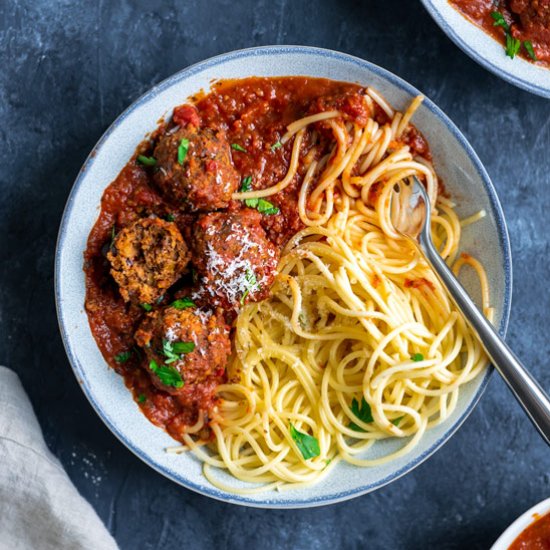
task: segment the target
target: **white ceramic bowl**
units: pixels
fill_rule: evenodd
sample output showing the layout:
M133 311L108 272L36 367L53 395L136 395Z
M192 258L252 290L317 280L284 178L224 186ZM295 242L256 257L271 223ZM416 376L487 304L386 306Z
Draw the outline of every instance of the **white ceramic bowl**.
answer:
M546 514L550 512L550 498L537 504L528 510L513 522L498 539L491 548L491 550L507 550L515 540L526 528Z
M550 70L532 63L519 57L511 59L505 55L504 45L490 36L451 6L448 0L421 0L427 10L446 35L469 56L485 68L507 81L528 91L546 98L550 98Z
M403 475L426 459L454 433L472 410L486 386L491 370L486 372L463 388L455 411L445 423L429 431L410 454L378 468L362 469L340 463L326 480L311 488L240 496L223 492L210 485L202 475L201 465L193 456L168 454L163 449L175 443L167 434L147 421L131 398L120 377L105 363L93 339L84 309L85 289L82 260L88 234L97 217L102 193L132 155L137 144L155 127L160 118L201 88L208 89L213 79L259 76L307 75L361 83L375 87L396 107L403 110L419 92L407 83L387 71L360 59L340 53L314 48L292 47L265 47L239 51L212 58L181 71L152 89L134 103L117 119L100 140L86 161L70 194L61 224L56 255L56 300L61 331L67 353L75 373L87 397L105 423L130 450L159 472L188 488L220 500L260 507L311 507L344 500L376 489ZM415 115L414 122L429 140L438 170L459 205L458 212L466 217L484 207L489 216L464 230L463 247L482 260L487 268L498 325L503 335L506 329L511 299L511 258L507 232L500 204L487 174L471 147L456 127L430 100L426 100ZM398 441L384 441L375 447L376 454L385 453L399 445ZM471 288L474 296L479 294L474 279L464 278L465 285Z

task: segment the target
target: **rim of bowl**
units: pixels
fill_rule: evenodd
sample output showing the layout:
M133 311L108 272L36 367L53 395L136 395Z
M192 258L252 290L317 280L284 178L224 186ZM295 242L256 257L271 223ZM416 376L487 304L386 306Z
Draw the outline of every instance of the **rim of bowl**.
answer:
M374 73L411 95L415 96L422 93L404 80L387 70L361 58L333 50L307 46L292 45L286 46L273 45L241 49L221 54L193 64L170 76L144 93L120 114L107 129L93 148L79 172L68 197L63 213L58 234L55 255L54 285L57 317L64 347L73 371L86 397L98 415L113 434L135 455L159 473L187 489L220 501L258 508L289 509L317 507L344 501L369 493L398 479L424 462L449 440L472 412L485 390L493 370L490 364L486 370L478 388L469 405L445 433L420 455L395 472L376 482L359 486L352 490L331 493L321 497L291 501L253 500L244 495L228 493L211 486L199 486L179 474L167 471L153 459L145 455L141 449L130 442L98 404L86 383L86 378L80 368L69 342L62 312L60 280L60 258L68 228L67 222L73 207L74 198L98 152L114 130L129 114L163 90L207 68L211 68L230 60L259 56L302 55L319 56L357 65ZM442 121L447 129L458 141L472 163L482 182L489 198L503 256L504 286L505 292L499 332L504 338L507 331L510 316L512 289L512 258L508 231L502 208L495 189L487 172L472 147L454 123L426 96L423 105Z
M550 512L550 498L547 498L531 507L510 524L504 532L499 537L492 546L490 550L508 550L509 546L513 543L518 536L531 525Z
M490 60L489 57L478 51L462 40L456 30L448 23L446 19L440 12L436 4L433 0L420 0L425 8L439 27L460 49L481 66L507 82L529 92L545 98L550 98L550 85L546 87L532 81L510 73L505 67ZM489 37L496 42L496 40L466 18L463 18L479 32ZM518 58L520 60L533 66L529 61ZM550 74L550 68L543 68L539 68L546 71Z

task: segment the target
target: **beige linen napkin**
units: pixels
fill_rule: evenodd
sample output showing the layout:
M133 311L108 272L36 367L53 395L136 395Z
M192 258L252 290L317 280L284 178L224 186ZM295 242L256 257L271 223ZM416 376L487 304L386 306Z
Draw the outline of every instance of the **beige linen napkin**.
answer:
M0 549L13 550L61 550L70 549L117 550L117 545L102 523L91 506L81 497L58 461L50 452L45 443L31 404L16 374L7 368L0 366Z

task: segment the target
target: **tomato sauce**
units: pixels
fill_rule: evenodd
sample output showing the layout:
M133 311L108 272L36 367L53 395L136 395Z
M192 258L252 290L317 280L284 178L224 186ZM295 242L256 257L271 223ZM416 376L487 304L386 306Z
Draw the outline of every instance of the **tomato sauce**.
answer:
M517 537L509 548L509 550L550 550L550 512L538 519L530 525Z
M550 68L550 0L503 0L496 2L492 0L449 0L451 4L466 17L505 46L506 40L506 30L501 26L495 26L495 20L490 14L494 12L499 12L510 27L510 34L522 43L517 55L536 64ZM524 45L525 40L531 43L537 59L533 61Z
M304 116L329 109L339 108L348 119L360 123L373 114L380 123L387 122L387 117L381 109L371 114L359 96L365 91L359 85L305 77L251 78L235 81L221 81L214 83L210 93L195 98L196 111L184 105L175 109L175 120L163 122L155 132L138 146L135 154L103 194L100 214L90 233L84 257L84 268L86 279L86 308L92 333L107 363L120 374L147 418L179 440L182 427L196 422L199 410L208 413L216 406L215 388L226 379L223 370L192 388L195 408L190 409L183 400L156 387L150 379L145 356L136 346L134 334L146 313L139 305L124 302L112 277L106 254L116 233L136 220L153 215L176 222L185 240L190 238L196 215L183 212L166 202L154 186L152 168L137 163L137 155L151 155L159 138L174 127L175 123L194 121L197 113L203 126L225 131L230 144L236 145L231 152L233 163L242 179L251 175L254 189L272 186L284 177L288 169L292 150L292 140L281 147L279 142L288 124ZM298 191L305 172L301 165L294 180L285 190L268 198L280 210L279 214L261 217L268 238L280 248L302 227L297 210ZM428 147L422 135L411 126L407 130L407 138L412 150L430 159ZM193 286L192 269L164 295L155 307L171 303L178 289ZM312 149L311 136L307 135L302 144L301 157ZM229 210L242 208L242 202L232 201ZM124 353L130 357L121 362L120 355Z

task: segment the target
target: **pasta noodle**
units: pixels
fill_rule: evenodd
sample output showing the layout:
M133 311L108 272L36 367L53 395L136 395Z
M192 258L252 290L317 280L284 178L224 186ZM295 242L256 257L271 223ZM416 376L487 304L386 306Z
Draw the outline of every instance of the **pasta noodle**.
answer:
M395 111L376 91L369 89L364 101L371 106L376 103L392 120L381 126L372 118L362 127L344 122L338 110L306 117L291 124L281 141L294 140L290 167L284 179L270 188L235 194L236 199L268 197L284 189L297 175L302 141L320 122L333 133L334 145L328 158L310 159L299 195L299 215L305 227L289 241L281 256L277 279L268 300L246 305L237 318L235 332L236 356L229 369L229 382L219 387L220 403L211 422L215 439L206 446L192 436L201 426L190 429L184 437L186 445L170 451L192 450L204 463L205 475L215 486L234 492L253 492L302 486L318 482L341 460L360 467L374 467L410 452L428 429L446 420L456 407L461 386L475 378L488 364L483 350L418 250L394 229L395 220L406 215L398 199L405 200L412 175L423 180L434 208L432 226L433 240L443 256L458 271L466 264L479 276L484 313L491 318L488 282L482 264L467 255L457 256L462 227L484 216L483 211L460 222L449 199L438 195L438 180L432 164L415 156L400 138L423 97L416 98L404 114ZM403 441L399 449L381 457L373 457L369 450L380 441L392 437ZM219 467L240 480L257 484L243 489L223 481L216 473Z

